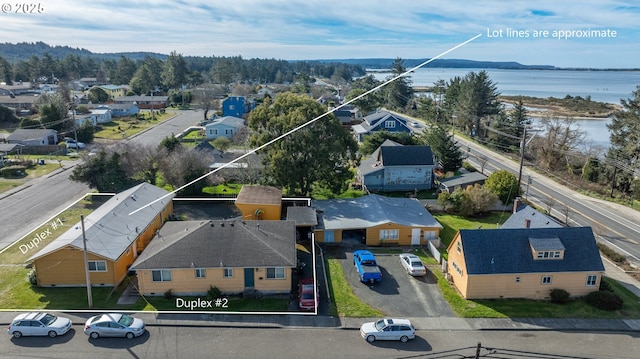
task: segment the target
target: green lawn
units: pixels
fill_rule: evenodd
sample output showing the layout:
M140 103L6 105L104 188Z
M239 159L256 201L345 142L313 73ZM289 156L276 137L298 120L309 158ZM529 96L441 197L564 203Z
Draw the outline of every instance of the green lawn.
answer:
M512 213L492 212L484 216L469 218L442 212L435 212L431 214L443 227L440 233L440 237L442 240L445 247L450 243L459 229L474 229L479 228L490 229L494 229L505 222Z
M162 114L156 111L155 116L155 120L138 120L134 119L126 120L114 120L108 123L102 124L102 130L95 133L93 137L114 140L118 140L130 137L167 119L174 115L171 113L166 113Z
M0 193L4 192L19 186L22 185L22 182L13 180L0 179Z
M326 261L326 266L328 270L327 277L332 303L330 309L330 315L335 315L353 317L381 317L382 313L363 302L354 294L344 275L341 265L337 259L328 258Z
M223 184L212 186L205 187L202 189L203 194L215 195L237 195L240 191L243 185L244 184L229 183Z

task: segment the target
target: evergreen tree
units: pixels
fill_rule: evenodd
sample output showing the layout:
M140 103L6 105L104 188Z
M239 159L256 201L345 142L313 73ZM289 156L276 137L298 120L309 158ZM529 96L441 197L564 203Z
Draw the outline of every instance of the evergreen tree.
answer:
M436 158L437 162L441 165L444 172L455 172L461 167L464 160L464 156L456 142L452 134L447 131L442 125L435 125L425 130L421 136L421 140L424 144L429 145Z
M403 132L399 132L377 131L365 136L363 141L360 147L360 152L365 155L373 153L384 142L388 139L403 145L418 145L418 140L410 134Z
M622 108L613 113L611 121L607 126L610 132L611 151L616 153L613 157L631 167L634 172L640 171L640 85L632 93L632 98L621 100ZM622 175L629 177L629 172Z
M412 83L409 76L403 76L391 82L384 87L384 91L386 103L389 108L398 110L405 109L412 100L414 91L411 85ZM406 69L404 65L404 61L400 58L396 58L391 66L392 74L386 79L389 80L398 76L406 72Z

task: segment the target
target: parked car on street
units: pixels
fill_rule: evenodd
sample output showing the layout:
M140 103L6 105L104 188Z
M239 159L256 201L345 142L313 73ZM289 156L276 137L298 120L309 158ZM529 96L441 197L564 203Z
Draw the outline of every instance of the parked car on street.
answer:
M360 277L360 282L371 282L369 283L380 282L382 279L382 274L378 266L374 255L370 251L366 250L358 250L353 252L354 260L354 264L357 270Z
M19 338L23 336L44 336L55 337L67 333L70 329L72 325L72 321L68 318L60 317L52 314L39 312L32 312L28 313L23 313L16 316L8 327L8 333L14 337Z
M96 339L100 337L125 337L129 339L142 335L145 331L145 327L144 323L141 319L130 316L126 314L112 313L106 313L100 315L94 316L88 319L85 324L84 333L88 335L93 339Z
M407 272L409 274L413 276L422 276L426 275L427 271L423 264L419 258L419 257L413 254L407 253L403 253L399 255L400 261L402 265Z
M319 299L318 288L315 286L313 278L304 278L299 280L298 287L298 302L300 310L310 311L314 311L319 303Z
M415 338L415 329L408 319L393 319L390 318L386 319L381 319L375 322L367 322L362 325L360 331L361 336L369 342L373 342L377 340L399 340L403 343Z
M80 149L81 149L85 148L85 144L82 142L76 141L73 139L69 138L65 138L65 141L67 148Z

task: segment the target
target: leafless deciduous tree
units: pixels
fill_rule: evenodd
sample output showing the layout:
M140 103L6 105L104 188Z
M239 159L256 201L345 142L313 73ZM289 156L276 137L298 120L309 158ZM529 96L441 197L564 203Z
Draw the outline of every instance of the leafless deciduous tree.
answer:
M543 118L540 122L542 130L533 140L531 146L538 163L544 167L555 170L567 165L567 154L578 149L583 143L586 137L586 132L579 127L572 118L567 118L563 119L552 117L554 118Z

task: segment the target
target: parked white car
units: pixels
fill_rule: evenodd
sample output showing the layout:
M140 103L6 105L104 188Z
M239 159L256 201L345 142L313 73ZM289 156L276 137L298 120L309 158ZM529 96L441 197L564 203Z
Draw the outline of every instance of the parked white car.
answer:
M85 148L85 144L82 142L76 141L72 139L65 140L67 148L80 149L81 149Z
M52 314L39 312L30 312L17 315L8 327L8 333L14 337L19 338L23 336L45 336L54 337L65 334L71 329L72 323L71 319L56 316Z
M102 337L125 337L129 339L140 336L145 332L145 327L144 323L141 319L130 316L126 314L114 313L106 313L89 318L85 324L84 333L90 336L90 338L95 339Z
M425 276L427 272L426 268L421 261L418 256L408 253L403 253L399 255L400 261L404 268L407 273L413 276Z
M377 340L398 340L404 343L411 339L415 339L415 329L408 319L394 319L389 318L385 319L381 319L375 322L364 323L361 327L360 332L362 337L371 343Z

